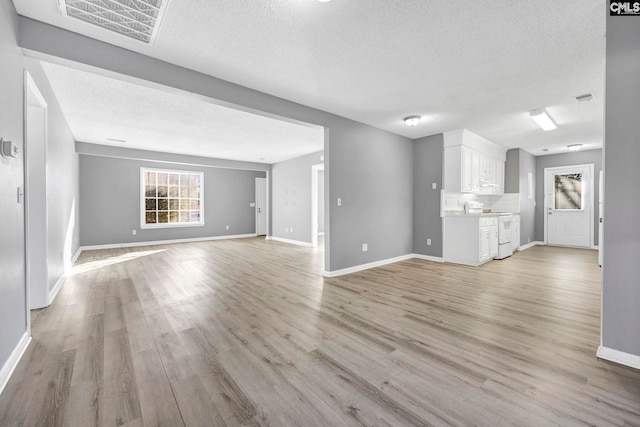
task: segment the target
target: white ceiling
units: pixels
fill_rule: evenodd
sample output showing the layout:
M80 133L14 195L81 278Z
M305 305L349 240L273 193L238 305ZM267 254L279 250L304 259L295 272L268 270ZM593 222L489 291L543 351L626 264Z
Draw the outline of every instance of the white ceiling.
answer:
M413 138L460 128L468 129L509 148L521 147L535 154L562 152L568 144L581 143L588 149L602 146L606 0L496 0L491 2L472 0L335 0L325 3L313 0L170 0L153 47L59 15L55 0L14 0L18 13L113 44L239 84ZM542 132L528 116L529 111L545 107L558 124L556 131ZM402 117L418 113L426 119L413 129L403 125ZM596 96L590 103L577 103L572 97L591 92Z
M263 163L273 163L323 150L324 142L324 132L322 128L295 124L209 103L191 96L173 93L67 67L43 62L43 67L58 101L76 140L85 142L166 152Z

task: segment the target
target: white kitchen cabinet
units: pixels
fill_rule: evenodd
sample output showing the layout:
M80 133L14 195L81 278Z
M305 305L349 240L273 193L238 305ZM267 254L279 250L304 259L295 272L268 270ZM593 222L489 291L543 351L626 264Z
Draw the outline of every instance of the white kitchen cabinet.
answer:
M478 193L480 188L479 173L479 153L472 149L461 146L451 147L445 149L445 190L450 191L469 193Z
M506 149L465 130L445 133L444 166L444 190L450 192L456 192L482 194L504 194L504 169L506 157Z
M485 217L477 215L455 215L444 218L445 230L444 260L449 262L474 266L482 264L492 259L498 252L498 217Z
M511 238L512 246L514 252L519 249L520 245L520 228L521 230L520 223L520 215L514 213L513 217L512 226L511 231L512 229L512 234Z
M505 162L499 162L501 161L495 163L495 174L494 181L495 185L493 188L493 194L500 194L500 195L504 194L504 180L505 166Z
M498 255L498 247L499 243L498 236L498 229L497 222L495 226L494 226L489 229L490 233L490 258L493 258Z

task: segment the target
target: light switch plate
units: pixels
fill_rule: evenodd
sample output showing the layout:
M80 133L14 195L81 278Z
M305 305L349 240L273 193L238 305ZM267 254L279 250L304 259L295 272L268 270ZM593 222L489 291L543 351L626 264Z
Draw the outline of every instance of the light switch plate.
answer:
M437 189L437 184L438 183L434 182L432 184L432 189L435 189L433 190Z
M342 200L341 198L337 198L337 206L342 206Z

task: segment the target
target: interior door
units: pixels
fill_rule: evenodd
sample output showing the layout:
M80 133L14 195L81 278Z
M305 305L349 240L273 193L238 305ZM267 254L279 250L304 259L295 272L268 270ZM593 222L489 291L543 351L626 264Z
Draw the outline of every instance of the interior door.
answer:
M593 193L592 165L555 168L545 168L545 218L548 244L555 245L585 247L590 247L592 228L591 224L593 208Z
M257 235L267 235L267 187L266 178L256 178L255 182L256 216L256 231Z

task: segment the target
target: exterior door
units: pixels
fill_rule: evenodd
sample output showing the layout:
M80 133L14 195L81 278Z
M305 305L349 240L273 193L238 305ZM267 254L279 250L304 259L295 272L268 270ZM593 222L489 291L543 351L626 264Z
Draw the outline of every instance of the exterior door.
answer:
M591 247L593 211L593 165L581 165L556 168L545 168L545 224L547 244L554 245L585 247Z
M255 186L256 196L255 194L256 202L256 234L260 236L261 235L267 235L267 194L266 196L267 189L266 178L256 178L255 181L256 182Z

